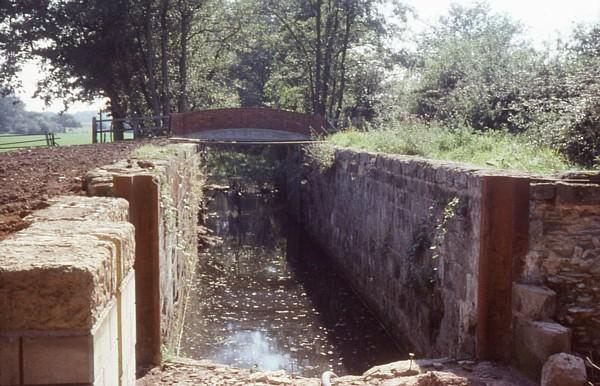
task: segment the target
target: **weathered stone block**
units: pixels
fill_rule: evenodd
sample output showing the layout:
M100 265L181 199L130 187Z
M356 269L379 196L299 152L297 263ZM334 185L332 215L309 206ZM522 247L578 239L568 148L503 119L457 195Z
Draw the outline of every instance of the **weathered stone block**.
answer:
M113 178L112 174L105 170L98 169L87 173L84 178L84 188L90 196L104 196L108 197L113 195Z
M583 360L576 356L564 353L551 355L550 357L543 366L541 378L541 386L582 386L586 385L587 379L587 371Z
M572 204L581 205L596 205L600 204L600 185L590 184L579 184L558 182L556 185L556 202L560 205Z
M50 200L51 206L47 208L35 212L25 219L31 222L69 220L72 221L128 221L128 204L126 200L114 198L73 196L63 196Z
M71 330L88 331L96 322L98 317L117 290L117 283L132 268L134 261L134 230L131 224L124 221L128 216L128 204L125 200L109 198L62 197L55 200L55 204L30 216L36 223L0 243L0 330L8 331L23 330Z
M132 270L135 255L134 230L132 225L124 221L128 216L128 205L125 200L109 198L64 197L56 200L54 205L31 216L37 222L0 243L0 385L12 385L16 376L19 385L22 377L25 384L71 384L118 385L120 378L124 380L123 385L133 385L135 376L135 283ZM122 367L123 351L129 356L129 361ZM120 301L120 291L126 291L124 303ZM126 324L120 323L121 315L125 311ZM126 341L119 339L119 335L126 336ZM127 274L129 279L122 281Z
M21 330L89 330L94 324L98 316L113 295L116 284L116 276L113 270L115 252L114 245L87 235L55 236L34 235L25 230L0 243L0 331Z
M517 317L515 320L515 357L520 368L533 377L538 377L544 363L550 355L561 352L570 351L571 347L571 330L557 323L549 322L532 321Z
M553 183L539 183L535 184L532 184L530 188L531 199L538 200L551 200L555 198L556 194L556 185Z
M546 320L551 319L554 315L556 307L556 293L547 287L525 284L513 284L513 309L516 313L524 318L532 320Z
M24 383L30 385L67 384L71 383L80 384L93 383L91 358L92 344L90 336L49 336L45 337L23 337L23 364Z
M20 348L19 338L15 337L0 337L0 385L7 386L20 385L20 368L19 363L20 359Z
M28 228L27 234L48 236L57 235L61 237L76 237L76 235L88 235L96 238L100 241L105 241L114 245L116 254L115 259L115 267L117 270L117 284L133 269L135 257L135 232L134 227L131 223L123 221L113 222L101 221L84 221L80 222L60 220L54 221L37 222Z

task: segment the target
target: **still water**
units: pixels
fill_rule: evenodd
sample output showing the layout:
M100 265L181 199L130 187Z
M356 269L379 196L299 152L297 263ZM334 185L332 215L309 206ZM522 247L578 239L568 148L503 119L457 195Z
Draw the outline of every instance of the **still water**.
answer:
M304 376L317 376L326 370L332 370L339 375L361 373L371 366L405 358L404 352L400 350L336 270L329 258L312 243L297 224L293 223L286 215L285 202L276 191L265 189L227 189L206 191L207 205L206 226L223 241L205 249L201 255L189 300L179 354L190 358L210 360L239 367L272 370L281 369Z

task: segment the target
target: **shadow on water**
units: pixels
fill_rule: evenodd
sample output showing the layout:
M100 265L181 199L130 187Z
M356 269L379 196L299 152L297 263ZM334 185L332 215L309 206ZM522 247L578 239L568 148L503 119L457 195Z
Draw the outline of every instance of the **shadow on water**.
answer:
M330 260L306 235L300 226L287 218L285 200L276 191L274 182L281 171L272 165L280 165L280 149L274 152L254 149L245 160L276 158L257 178L252 177L257 171L246 165L248 175L239 174L244 168L239 154L234 155L236 174L225 176L223 170L233 171L230 165L222 170L215 166L208 182L223 183L223 178L239 183L240 187L222 186L217 190L207 191L205 225L222 239L222 243L206 248L202 254L188 303L183 336L180 345L180 354L191 358L206 359L241 367L255 367L267 370L281 369L305 376L315 376L331 368L339 375L360 373L372 366L406 357L348 285ZM227 162L231 157L213 155L208 162Z

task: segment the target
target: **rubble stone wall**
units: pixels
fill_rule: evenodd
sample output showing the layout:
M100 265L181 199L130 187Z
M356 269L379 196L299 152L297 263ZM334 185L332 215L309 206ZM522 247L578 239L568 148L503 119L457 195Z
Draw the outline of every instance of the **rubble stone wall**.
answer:
M580 354L600 358L600 186L593 183L585 183L552 181L532 184L529 237L530 242L522 277L522 282L544 286L555 292L552 319L571 330L571 349Z

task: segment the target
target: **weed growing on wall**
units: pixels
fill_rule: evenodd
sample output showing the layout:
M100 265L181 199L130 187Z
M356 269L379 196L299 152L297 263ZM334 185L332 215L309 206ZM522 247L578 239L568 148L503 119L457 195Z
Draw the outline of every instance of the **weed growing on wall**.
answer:
M329 169L333 166L335 159L335 148L332 144L328 143L317 143L319 144L308 145L304 147L304 151L308 158L316 162L321 172L325 171Z
M461 200L457 196L449 199L435 201L429 208L428 216L413 237L413 242L406 253L409 258L409 271L410 277L409 283L417 289L427 292L432 292L439 278L438 273L437 261L442 257L443 251L442 251L448 232L448 225L451 219L455 217Z
M155 180L159 188L159 200L161 220L160 224L162 236L165 244L161 248L166 253L165 262L171 262L173 268L183 273L180 281L172 286L178 286L180 296L173 298L174 304L171 320L164 325L167 330L162 331L164 342L162 350L164 359L173 355L182 326L183 320L184 304L189 289L190 281L195 271L197 260L197 217L203 193L202 189L206 179L204 171L200 168L198 155L188 156L190 149L184 150L181 145L157 146L148 145L141 148L131 156L140 160L149 161L153 165L146 169L155 176Z
M423 312L423 316L427 321L430 338L434 339L438 334L444 314L444 303L440 286L438 268L443 257L445 245L448 233L448 228L451 221L457 214L460 201L458 197L453 197L445 200L434 201L429 208L428 214L421 225L413 235L413 242L407 250L408 263L406 283L408 296L418 298L422 307L416 306L415 312Z
M432 258L432 259L436 259L440 257L440 248L445 240L448 230L448 224L449 220L453 218L456 214L457 207L460 201L458 197L454 197L444 205L441 214L439 218L435 220L435 224L433 240L432 246L429 248L434 252ZM430 207L430 213L432 213L436 210L432 207Z

